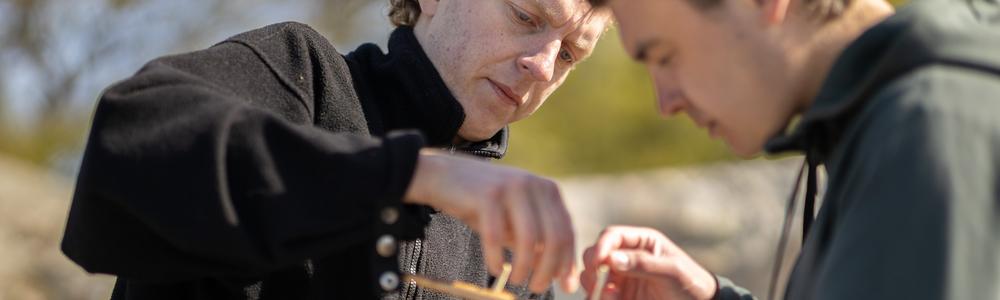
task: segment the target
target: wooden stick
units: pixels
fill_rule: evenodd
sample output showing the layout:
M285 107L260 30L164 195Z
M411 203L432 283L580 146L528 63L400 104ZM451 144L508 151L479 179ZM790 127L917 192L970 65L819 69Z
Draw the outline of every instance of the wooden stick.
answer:
M485 289L469 283L457 281L448 283L435 281L418 275L404 275L406 281L412 280L418 285L422 287L465 299L476 300L512 300L516 299L514 295L506 291L496 292L490 289Z
M502 272L495 282L492 288L493 292L498 293L503 291L509 278L512 268L509 263L504 263L502 268Z
M600 297L607 282L609 271L609 265L600 265L597 271L597 279L593 288L590 300L596 300L600 299Z

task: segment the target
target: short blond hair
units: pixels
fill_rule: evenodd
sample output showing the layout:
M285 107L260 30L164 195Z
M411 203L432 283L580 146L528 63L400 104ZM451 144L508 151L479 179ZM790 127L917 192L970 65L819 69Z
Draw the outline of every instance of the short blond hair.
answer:
M389 0L390 8L388 16L393 25L398 26L414 26L421 13L421 9L417 0Z

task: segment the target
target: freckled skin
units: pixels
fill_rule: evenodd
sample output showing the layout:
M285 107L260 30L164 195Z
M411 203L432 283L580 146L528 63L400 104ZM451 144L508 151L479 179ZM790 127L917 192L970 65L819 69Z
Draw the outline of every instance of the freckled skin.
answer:
M458 134L463 139L473 141L488 139L506 125L526 117L533 113L557 87L563 82L574 64L557 61L568 40L584 38L588 48L576 54L575 61L582 60L591 50L607 24L611 13L605 10L598 10L585 22L579 21L591 7L584 0L422 0L422 13L415 27L415 33L423 48L448 87L465 110L466 118ZM533 27L520 23L512 7L520 8L544 20L543 10L562 12L565 17L555 22L545 22L543 26ZM521 97L522 104L514 105L497 94L491 81L505 85Z

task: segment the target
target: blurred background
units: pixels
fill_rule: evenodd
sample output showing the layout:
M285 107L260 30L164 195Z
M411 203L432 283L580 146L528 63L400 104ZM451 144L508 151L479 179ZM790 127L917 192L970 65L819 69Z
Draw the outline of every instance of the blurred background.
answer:
M368 41L384 46L392 27L386 17L388 0L0 0L0 229L0 299L108 299L113 277L87 274L60 254L58 245L95 102L103 88L129 76L154 57L205 48L237 33L276 22L294 20L312 25L344 53ZM608 224L631 224L656 227L668 234L714 272L731 277L764 297L785 204L801 158L738 160L719 142L711 141L685 117L664 119L656 114L653 89L643 67L628 60L613 29L605 35L592 58L578 66L565 83L534 116L513 126L510 153L503 163L528 169L560 180L577 228L580 249L593 241L599 231ZM583 299L578 295L558 295L563 299Z

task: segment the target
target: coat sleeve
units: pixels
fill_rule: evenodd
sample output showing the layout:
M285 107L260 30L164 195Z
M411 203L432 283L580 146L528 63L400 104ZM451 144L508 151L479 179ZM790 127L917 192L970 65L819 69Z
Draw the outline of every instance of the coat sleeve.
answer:
M729 279L721 276L715 275L717 285L717 289L713 300L752 300L756 299L749 290L746 289L737 285Z
M414 209L405 209L400 202L409 184L423 139L419 133L397 132L380 139L362 134L335 133L312 126L312 110L301 97L302 91L288 87L258 53L241 43L223 43L207 50L154 60L132 77L107 89L99 101L82 163L62 247L66 255L90 272L108 273L139 280L173 280L219 276L252 276L374 241L381 220L391 219L391 234L420 234L422 230ZM385 208L398 208L399 215L385 216Z
M843 186L830 186L847 191L841 196L829 195L844 200L832 208L838 218L821 268L813 276L818 280L812 299L997 299L1000 295L997 285L1000 280L1000 222L1000 173L1000 125L995 116L1000 109L1000 82L981 73L951 70L947 67L932 67L891 86L877 97L872 117L858 127L866 133L857 142L860 147L849 165L843 164L847 174L834 176Z

